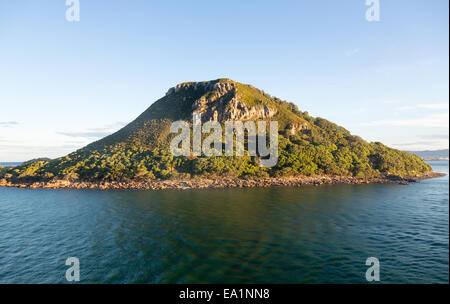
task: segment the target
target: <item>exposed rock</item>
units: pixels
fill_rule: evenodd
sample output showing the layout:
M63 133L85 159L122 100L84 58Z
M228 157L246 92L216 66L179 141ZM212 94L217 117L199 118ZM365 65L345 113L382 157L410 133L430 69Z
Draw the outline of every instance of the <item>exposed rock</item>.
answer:
M248 106L237 97L235 91L234 84L218 83L218 89L212 96L207 99L203 97L195 101L192 107L194 111L202 115L202 122L209 121L226 121L267 119L273 117L277 112L277 110L266 105Z
M277 113L277 109L262 104L251 106L245 104L237 93L237 84L231 80L223 79L220 81L199 82L191 83L181 83L168 90L166 95L170 95L176 93L181 93L187 90L202 90L201 93L209 92L206 96L204 95L192 103L192 111L202 114L202 122L210 121L245 120L258 120L271 118ZM183 101L187 100L185 96L181 97ZM261 94L265 94L263 91Z
M0 187L10 187L36 189L36 188L51 189L100 189L104 190L109 189L146 190L183 190L196 189L219 188L243 188L266 187L281 187L318 186L334 184L357 184L380 183L399 183L407 186L409 179L420 179L438 177L446 175L442 173L431 172L423 175L413 177L406 177L401 180L387 176L383 177L362 178L347 176L318 176L310 177L306 176L271 178L249 179L236 179L230 178L183 180L152 180L140 182L119 182L115 181L107 182L74 182L63 180L55 180L47 182L25 183L20 183L16 184L9 182L4 179L0 179Z
M305 123L301 123L289 124L285 131L287 131L289 135L297 135L301 132L309 129L309 127L308 123L304 122Z

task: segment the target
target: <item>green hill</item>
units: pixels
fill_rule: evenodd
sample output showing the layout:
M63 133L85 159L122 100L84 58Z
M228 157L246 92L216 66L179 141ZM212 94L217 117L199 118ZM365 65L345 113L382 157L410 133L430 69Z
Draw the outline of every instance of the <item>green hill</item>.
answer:
M417 156L390 148L380 143L368 143L359 137L351 135L346 129L324 119L311 117L307 112L302 112L292 103L285 102L250 85L246 85L227 79L219 79L214 81L182 83L169 90L166 95L154 103L136 119L117 132L68 155L54 160L41 159L12 168L4 168L0 170L0 177L14 182L43 181L54 179L93 181L142 181L146 180L203 177L235 177L239 178L254 177L307 175L332 175L366 177L389 175L420 175L433 169ZM202 113L202 121L217 120L222 123L227 120L276 120L279 124L279 156L277 166L270 168L259 167L257 157L248 156L236 157L174 157L169 150L169 144L174 135L170 133L171 122L178 120L192 120L193 111Z

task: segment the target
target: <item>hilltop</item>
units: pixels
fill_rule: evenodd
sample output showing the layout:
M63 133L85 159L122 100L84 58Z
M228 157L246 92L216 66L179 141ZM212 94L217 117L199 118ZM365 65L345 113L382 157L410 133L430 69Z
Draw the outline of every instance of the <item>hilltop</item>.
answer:
M189 180L195 178L224 178L239 179L292 177L307 176L342 176L358 178L379 178L392 175L401 176L418 176L431 172L432 168L416 155L390 148L378 142L370 143L357 136L352 135L348 130L325 119L311 116L306 112L299 110L295 104L284 101L250 85L239 83L229 79L220 79L211 81L182 83L170 88L164 96L155 102L137 118L117 132L68 155L54 160L40 159L12 168L3 168L0 172L0 178L4 183L24 183L60 181L81 182L143 182L178 179ZM258 157L250 156L207 157L203 156L175 157L169 151L170 140L176 135L170 133L170 127L173 121L181 120L192 121L193 112L201 113L203 121L217 120L222 123L229 120L254 121L278 120L279 134L279 156L277 166L270 168L263 168L258 165Z

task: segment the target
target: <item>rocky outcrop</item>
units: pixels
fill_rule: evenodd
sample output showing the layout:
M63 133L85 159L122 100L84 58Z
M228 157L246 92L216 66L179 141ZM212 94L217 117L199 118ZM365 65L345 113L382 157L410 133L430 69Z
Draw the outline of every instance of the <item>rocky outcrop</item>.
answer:
M316 176L310 177L306 176L292 177L249 179L237 179L227 178L205 179L171 180L155 180L139 182L129 182L111 181L93 182L54 180L46 182L22 183L12 183L4 179L0 179L0 187L10 187L34 189L38 188L49 189L102 189L100 190L113 189L142 190L180 190L199 189L224 188L287 187L314 186L337 184L357 184L380 183L393 183L406 184L405 180L416 182L421 179L438 177L446 175L442 173L431 172L423 175L411 177L405 177L400 180L395 179L390 176L384 176L368 178L360 178L348 176Z
M223 92L228 91L235 87L235 83L230 80L221 80L222 82L215 81L193 82L189 82L181 83L171 88L167 91L166 96L176 93L181 93L190 90L198 91L202 93L209 91Z
M297 135L303 131L307 130L311 129L310 128L307 122L305 122L301 123L289 124L286 129L288 135Z
M277 113L277 109L263 104L250 106L245 103L239 95L236 82L226 79L222 79L218 81L188 83L182 83L168 90L166 96L173 94L181 94L180 98L185 102L189 101L182 95L190 90L202 95L192 103L192 111L202 115L202 122L211 121L262 120L271 118ZM266 95L263 91L261 94Z
M202 114L202 122L209 121L226 121L249 120L262 120L272 118L277 112L277 110L266 105L248 106L236 97L231 97L231 99L223 98L219 98L215 100L213 99L208 100L202 99L196 101L193 106L193 111Z
M232 98L231 100L223 112L218 114L219 120L252 120L265 119L272 118L277 112L277 110L266 105L248 106L237 98Z
M263 104L250 106L243 102L241 96L239 96L236 83L232 81L224 81L220 82L212 82L186 83L180 84L169 90L166 95L182 92L188 90L202 90L203 95L192 103L192 111L202 115L202 122L211 121L247 120L259 120L268 119L272 117L277 113L277 109Z

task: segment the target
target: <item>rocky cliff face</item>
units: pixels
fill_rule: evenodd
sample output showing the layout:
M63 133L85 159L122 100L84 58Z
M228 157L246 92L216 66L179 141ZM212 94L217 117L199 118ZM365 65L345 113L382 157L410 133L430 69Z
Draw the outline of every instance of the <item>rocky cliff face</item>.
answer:
M166 94L166 96L179 93L196 91L201 96L193 101L189 97L183 96L183 102L192 102L192 112L200 113L202 116L202 122L211 121L262 120L271 118L278 112L276 108L264 104L248 105L242 100L244 96L241 95L235 82L226 80L222 82L211 81L207 82L187 83L180 84L170 89Z
M304 122L302 123L297 123L289 124L286 129L288 135L297 135L302 132L306 130L309 130L309 126L308 123Z

